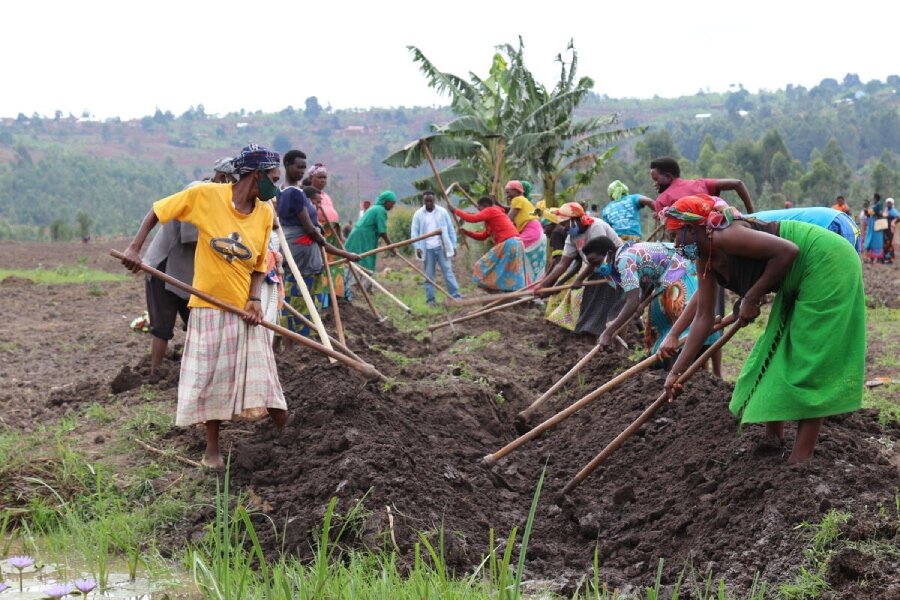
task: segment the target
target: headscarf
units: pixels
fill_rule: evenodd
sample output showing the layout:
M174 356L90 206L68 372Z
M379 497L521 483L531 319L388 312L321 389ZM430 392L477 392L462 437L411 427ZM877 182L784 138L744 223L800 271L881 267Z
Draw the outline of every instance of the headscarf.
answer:
M630 189L624 183L619 180L615 180L611 183L610 183L607 190L609 195L612 200L618 200L622 197L628 195Z
M387 190L378 195L375 201L375 206L384 206L385 203L390 202L396 202L397 196L393 191Z
M321 174L327 175L327 170L323 163L315 163L306 173L307 177L311 178L316 175Z
M741 213L720 198L707 195L695 195L682 198L663 211L667 230L677 230L682 228L687 224L698 224L703 225L709 230L727 228L735 218L741 218Z
M523 188L523 194L525 198L531 201L531 195L533 187L530 181L522 180L520 182Z
M258 170L265 171L279 167L281 161L280 156L277 152L271 151L264 147L252 143L243 148L237 157L233 159L234 170L239 174L244 175Z
M235 175L235 168L232 157L225 157L218 160L215 164L213 168L214 172L219 172L224 174Z
M559 217L565 219L574 218L578 218L581 225L587 227L594 223L594 219L586 215L585 211L582 205L576 202L569 202L560 207L557 213Z
M520 195L524 195L524 188L521 182L517 180L511 180L506 184L505 189L508 190L512 190L516 192Z

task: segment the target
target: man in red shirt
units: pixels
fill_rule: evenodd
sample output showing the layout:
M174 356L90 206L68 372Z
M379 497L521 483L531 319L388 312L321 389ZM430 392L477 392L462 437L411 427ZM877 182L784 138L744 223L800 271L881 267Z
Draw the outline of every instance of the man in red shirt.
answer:
M528 284L525 267L525 250L517 229L503 209L495 205L491 198L483 197L478 200L479 212L473 214L454 208L454 213L460 218L469 223L484 222L483 232L474 232L464 229L459 230L470 238L483 241L491 236L494 247L473 266L473 283L485 290L510 292L522 289Z
M696 179L692 180L680 178L680 167L677 161L670 157L659 157L650 162L650 174L658 193L656 201L656 210L658 215L665 209L681 198L698 194L707 194L713 196L720 196L723 191L734 190L743 201L748 214L754 212L751 198L748 190L743 181L738 179Z

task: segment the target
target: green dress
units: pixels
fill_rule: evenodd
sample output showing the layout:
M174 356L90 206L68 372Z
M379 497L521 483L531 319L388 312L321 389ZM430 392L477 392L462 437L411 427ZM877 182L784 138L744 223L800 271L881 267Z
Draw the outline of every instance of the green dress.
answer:
M344 246L347 251L359 254L373 250L378 246L379 237L386 233L388 216L387 211L384 207L385 200L379 198L374 205L367 210L354 226ZM376 267L376 256L374 254L361 259L358 264L373 272Z
M776 295L765 331L755 344L743 367L732 396L729 409L745 423L756 423L825 417L860 409L862 401L866 347L866 319L861 264L858 254L841 236L818 226L799 222L781 221L779 236L796 244L800 250Z

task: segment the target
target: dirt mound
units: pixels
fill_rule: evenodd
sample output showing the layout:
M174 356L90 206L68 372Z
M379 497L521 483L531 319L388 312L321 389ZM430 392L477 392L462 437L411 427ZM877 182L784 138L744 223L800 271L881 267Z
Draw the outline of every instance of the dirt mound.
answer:
M900 269L895 265L870 264L864 263L864 280L867 305L874 307L885 306L891 308L900 308Z
M796 526L804 521L817 522L831 507L858 511L893 502L898 469L891 447L900 437L897 428L883 430L869 411L827 420L816 457L807 465L787 467L782 448L763 444L760 428L750 427L742 434L727 409L731 386L701 372L680 400L667 406L568 498L556 498L567 481L660 394L664 373L649 370L488 470L479 459L515 438L514 416L591 348L555 328L536 325L534 308L514 311L420 342L365 317L362 308L345 308L352 346L397 382L387 386L366 381L338 365L326 365L301 349L280 357L281 378L295 422L279 434L266 422L253 425L254 434L232 437L233 478L272 517L283 540L264 524L260 532L266 548L308 554L329 497L338 496L341 513L364 496L367 513L345 541L378 546L389 544L388 505L395 519L394 532L401 553L410 558L419 531L434 536L444 527L447 564L460 571L478 566L486 551L491 527L504 539L512 527L524 524L537 480L546 463L547 478L528 555L528 577L556 579L565 588L589 571L595 547L599 548L602 577L614 584L651 582L660 557L667 559L664 581L671 584L686 565L727 577L729 584L749 587L755 572L773 582L802 565L807 534ZM585 394L634 363L624 355L604 355L564 391L544 416ZM837 557L831 573L836 585L851 580L860 561ZM202 430L171 433L199 454L204 446ZM871 562L861 576L873 577L887 569ZM385 348L404 356L386 361ZM517 354L508 353L514 338Z

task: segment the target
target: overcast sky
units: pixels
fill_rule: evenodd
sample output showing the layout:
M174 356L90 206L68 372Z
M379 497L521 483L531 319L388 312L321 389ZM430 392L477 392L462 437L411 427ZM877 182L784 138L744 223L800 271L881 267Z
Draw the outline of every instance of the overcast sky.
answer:
M866 81L900 73L900 7L890 2L852 1L755 0L741 3L718 0L649 1L489 0L351 2L159 0L143 2L97 0L78 2L3 2L0 12L4 25L0 40L3 59L0 116L37 113L50 116L58 109L78 115L86 109L96 116L131 118L153 113L157 107L177 114L201 102L209 113L224 113L240 109L274 111L292 105L299 108L310 95L335 108L416 106L448 103L427 87L405 46L417 45L440 69L464 75L471 71L485 76L496 45L524 38L527 63L540 81L551 87L559 71L554 59L572 37L579 55L579 74L594 78L596 92L615 97L675 97L703 90L726 91L738 83L751 91L779 89L790 83L811 87L827 76L840 80L849 71Z

